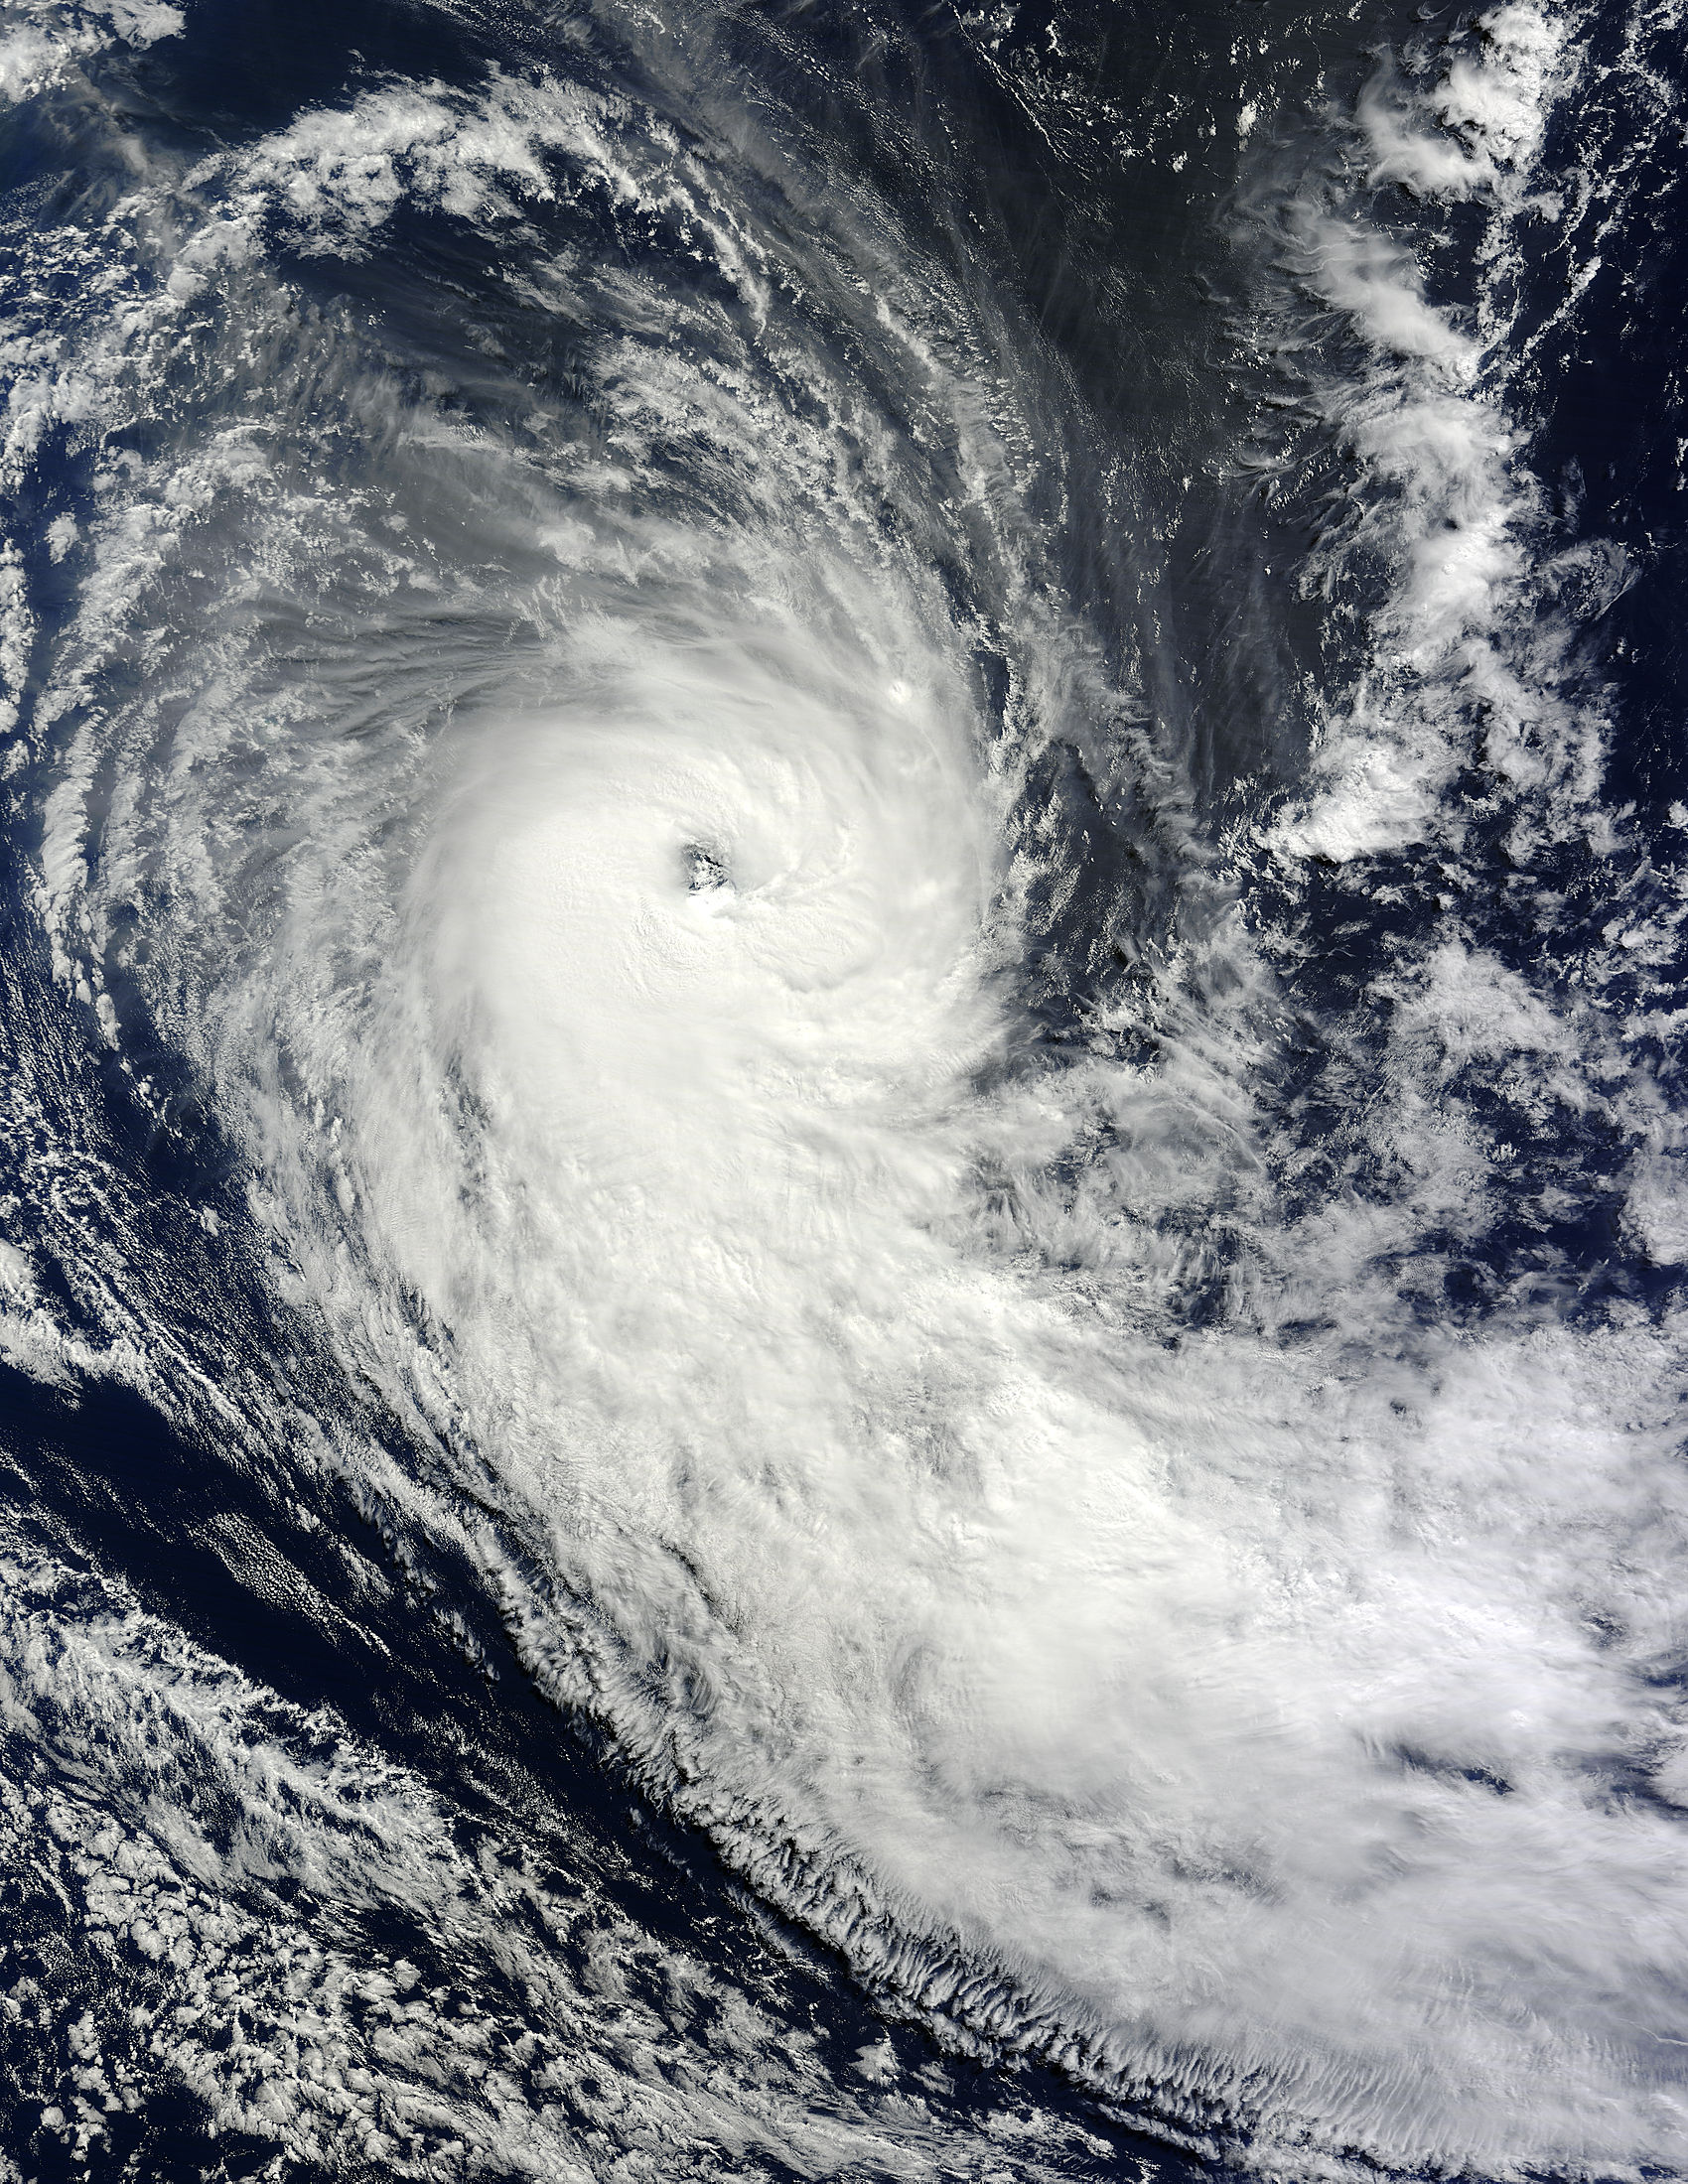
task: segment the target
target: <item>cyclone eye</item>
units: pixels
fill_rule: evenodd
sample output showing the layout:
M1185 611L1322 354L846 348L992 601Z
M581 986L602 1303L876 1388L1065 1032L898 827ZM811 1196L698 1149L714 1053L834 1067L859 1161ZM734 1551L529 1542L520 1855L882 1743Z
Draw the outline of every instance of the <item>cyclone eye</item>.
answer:
M725 858L719 851L698 843L684 845L681 856L687 887L692 893L731 887L732 882Z

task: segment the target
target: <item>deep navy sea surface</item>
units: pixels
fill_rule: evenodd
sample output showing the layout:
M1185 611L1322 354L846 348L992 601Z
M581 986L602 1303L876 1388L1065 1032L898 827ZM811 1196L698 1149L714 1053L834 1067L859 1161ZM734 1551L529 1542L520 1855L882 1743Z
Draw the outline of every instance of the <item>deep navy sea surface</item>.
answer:
M1688 2171L1688 18L1665 0L7 0L0 48L0 2182L538 2178L548 2184L1101 2184L1682 2178Z

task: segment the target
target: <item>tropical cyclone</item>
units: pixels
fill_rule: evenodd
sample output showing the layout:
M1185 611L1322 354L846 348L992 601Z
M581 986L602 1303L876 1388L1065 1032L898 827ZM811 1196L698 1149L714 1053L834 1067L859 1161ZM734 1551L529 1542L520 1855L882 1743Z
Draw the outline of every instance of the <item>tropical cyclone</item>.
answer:
M1298 359L1297 430L1344 500L1278 595L1264 560L1236 643L1325 600L1311 755L1213 786L1167 691L1189 673L1153 473L1015 295L1010 239L974 219L960 137L910 141L893 86L747 71L706 10L651 25L607 5L574 40L518 25L456 70L359 80L220 142L137 139L95 91L106 34L37 10L6 82L102 148L90 197L26 227L8 477L41 510L9 607L14 816L64 1010L162 1133L179 1068L239 1176L204 1225L236 1224L279 1334L114 1213L79 1228L48 1193L3 1262L8 1355L40 1380L124 1376L167 1416L205 1417L320 1530L339 1490L378 1517L398 1580L357 1576L363 1612L401 1635L411 1572L453 1552L462 1660L488 1669L479 1614L659 1811L701 1830L767 1906L837 1947L871 1995L977 2056L1043 2058L1186 2143L1276 2174L1367 2165L1587 2173L1683 2162L1678 2061L1688 1776L1678 1703L1681 1321L1669 1281L1567 1300L1576 1269L1517 1244L1598 1206L1656 1275L1670 1259L1675 1140L1628 980L1671 962L1677 926L1601 776L1610 708L1582 658L1510 376L1556 103L1576 95L1583 23L1512 6L1272 133L1251 91L1230 225L1265 357ZM117 1586L77 1588L22 1544L18 1685L66 1705L43 1661L86 1628L89 1689L214 1687L206 1767L261 1803L239 1751L250 1680L161 1638ZM442 1922L497 1958L496 1922L413 1769L394 1777ZM296 1866L352 1890L346 1792L309 1771ZM1592 859L1644 877L1564 977ZM226 1511L205 1534L281 1597L325 1602ZM183 1817L144 1889L233 1888ZM52 1235L92 1328L60 1324L30 1253ZM45 1041L28 1080L71 1140ZM275 1782L307 1729L277 1714ZM354 1783L380 1769L337 1727Z

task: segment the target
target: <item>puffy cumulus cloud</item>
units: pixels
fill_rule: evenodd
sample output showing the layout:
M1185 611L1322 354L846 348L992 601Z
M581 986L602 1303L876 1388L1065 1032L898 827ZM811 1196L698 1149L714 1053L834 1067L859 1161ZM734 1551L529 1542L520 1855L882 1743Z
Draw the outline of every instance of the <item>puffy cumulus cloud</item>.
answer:
M912 2178L967 2175L1004 2140L928 2109L943 2075L907 2076L888 2037L860 2094L834 2086L815 2040L685 1953L642 1932L599 1885L588 1856L539 1800L465 1843L462 1818L417 1776L353 1737L332 1710L295 1707L141 1608L122 1585L63 1563L11 1529L0 1547L0 1844L20 1882L0 1967L0 2013L34 2158L97 2160L112 2143L128 2147L160 2094L191 2097L210 2144L233 2134L273 2151L264 2176L297 2164L376 2163L392 2176L448 2180L486 2171L587 2180L609 2161L628 2179L738 2177L759 2160L823 2174L853 2164ZM1027 2135L1003 2172L1036 2184L1085 2143L1066 2120L1033 2111L999 2118ZM77 1968L69 1979L42 1976L60 1958Z
M1455 53L1430 94L1413 98L1386 68L1359 99L1358 115L1371 159L1369 178L1373 184L1401 183L1426 197L1460 199L1515 191L1540 149L1553 101L1565 91L1574 68L1574 48L1563 19L1532 4L1507 4L1489 11L1476 26L1476 49Z

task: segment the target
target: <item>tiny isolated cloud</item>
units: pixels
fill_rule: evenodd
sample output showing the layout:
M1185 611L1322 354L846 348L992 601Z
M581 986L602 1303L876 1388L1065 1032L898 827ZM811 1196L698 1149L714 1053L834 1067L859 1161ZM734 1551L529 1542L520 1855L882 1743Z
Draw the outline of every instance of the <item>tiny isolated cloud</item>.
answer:
M888 2036L876 2042L865 2045L857 2050L852 2068L857 2074L873 2083L882 2084L896 2078L898 2069L896 2053Z
M1544 571L1544 583L1574 621L1593 621L1609 611L1635 583L1640 571L1635 559L1615 541L1599 538L1582 541L1555 558Z

